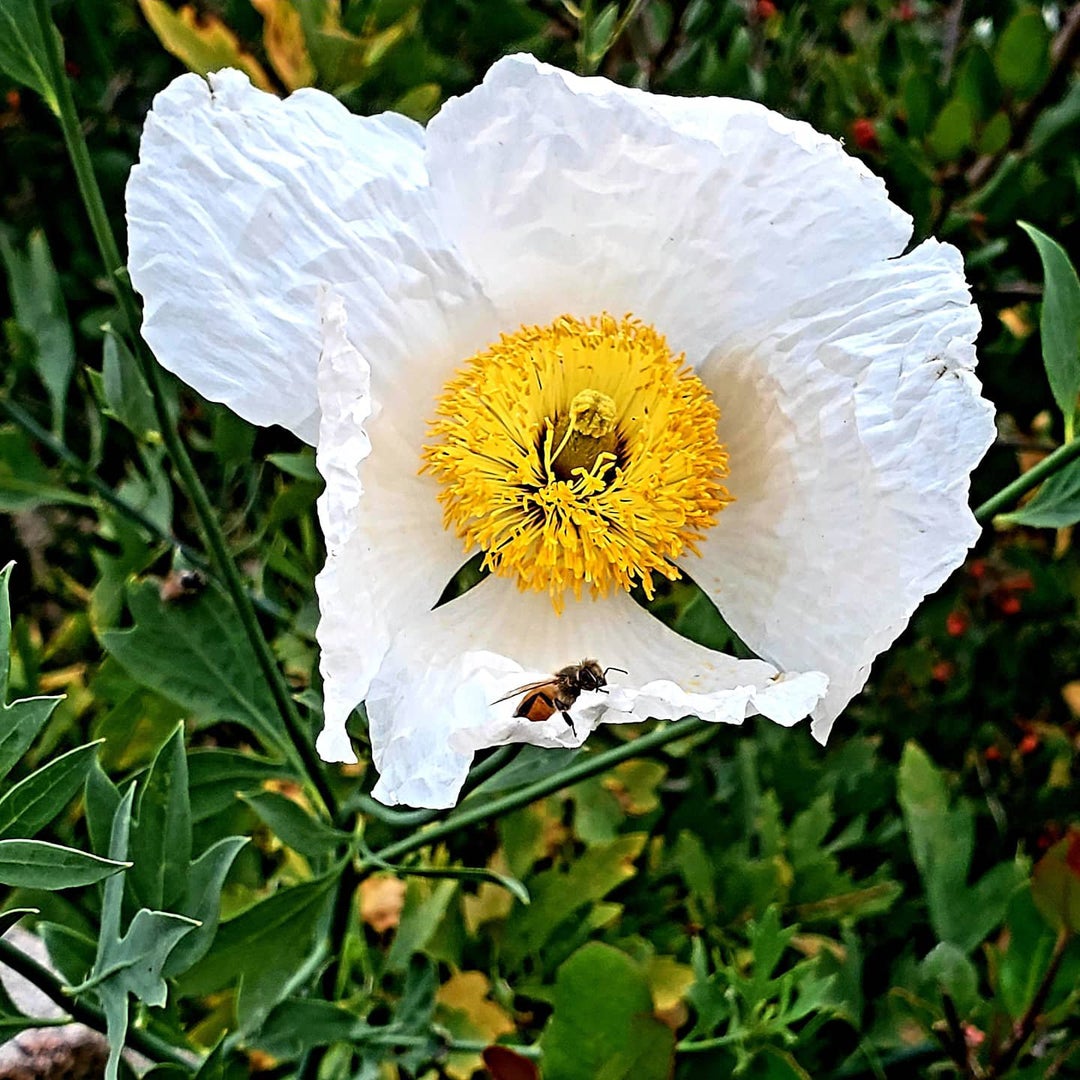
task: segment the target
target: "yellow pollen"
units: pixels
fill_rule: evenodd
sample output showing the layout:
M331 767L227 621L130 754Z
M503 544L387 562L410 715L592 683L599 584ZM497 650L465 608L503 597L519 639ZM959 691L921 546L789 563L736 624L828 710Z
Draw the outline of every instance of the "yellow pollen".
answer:
M420 468L440 480L444 525L464 540L466 550L483 549L485 567L502 576L515 577L522 589L546 591L561 612L568 588L580 599L585 585L596 595L640 585L651 598L655 573L672 580L680 576L674 561L696 546L731 497L722 483L728 472L728 456L716 433L719 412L708 390L654 328L628 316L620 320L606 313L584 320L566 315L546 327L525 326L467 360L442 390Z

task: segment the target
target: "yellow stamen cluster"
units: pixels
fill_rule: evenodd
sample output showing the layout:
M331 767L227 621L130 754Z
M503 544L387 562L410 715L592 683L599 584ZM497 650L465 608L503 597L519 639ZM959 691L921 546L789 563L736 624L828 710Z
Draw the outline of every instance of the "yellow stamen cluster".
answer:
M517 578L522 589L547 591L560 611L567 588L580 598L584 584L597 594L640 584L651 597L654 574L678 578L674 560L695 546L731 498L721 481L727 474L727 454L717 437L718 410L708 390L655 329L628 316L620 320L606 314L583 320L565 315L546 327L525 327L469 359L447 384L439 401L421 466L440 481L445 526L463 539L467 551L479 546L486 554L484 565L494 573Z

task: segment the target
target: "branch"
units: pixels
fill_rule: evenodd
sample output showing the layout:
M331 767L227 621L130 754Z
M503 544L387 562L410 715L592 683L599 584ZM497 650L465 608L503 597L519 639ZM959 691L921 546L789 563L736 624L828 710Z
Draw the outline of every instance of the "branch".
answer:
M998 513L1015 502L1024 494L1080 456L1080 437L1061 446L977 508L973 514L979 523L985 525Z

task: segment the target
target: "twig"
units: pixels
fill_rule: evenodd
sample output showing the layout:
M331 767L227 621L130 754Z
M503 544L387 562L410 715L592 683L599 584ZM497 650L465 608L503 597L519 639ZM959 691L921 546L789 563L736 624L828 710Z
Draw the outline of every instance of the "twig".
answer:
M964 0L955 0L944 15L944 26L940 81L942 86L947 88L951 82L953 66L960 39L960 29L962 24L964 11Z

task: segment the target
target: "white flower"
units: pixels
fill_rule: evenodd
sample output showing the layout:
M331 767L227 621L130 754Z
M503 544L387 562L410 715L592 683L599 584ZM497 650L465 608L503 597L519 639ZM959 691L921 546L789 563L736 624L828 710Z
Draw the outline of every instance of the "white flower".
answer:
M328 760L353 759L344 720L365 699L381 800L433 807L452 806L476 749L514 741L576 746L598 723L694 715L734 724L757 712L788 725L810 713L820 741L921 600L959 564L979 531L967 507L968 475L993 438L992 413L972 372L978 322L956 249L929 240L903 256L912 225L875 177L831 139L749 101L667 98L573 76L518 55L497 62L479 88L447 103L425 129L399 116L354 117L329 95L305 89L280 102L232 71L180 78L156 98L128 190L132 281L145 299L145 335L161 362L201 392L258 424L280 423L315 445L326 488L318 506L329 555L318 582L326 722L318 747ZM664 627L628 596L624 584L678 572L687 571L762 661L742 661L702 648ZM515 716L514 688L590 657L612 666L610 694L584 692L572 708L573 732L558 713L542 723ZM455 601L434 607L467 554L484 545L495 572Z

